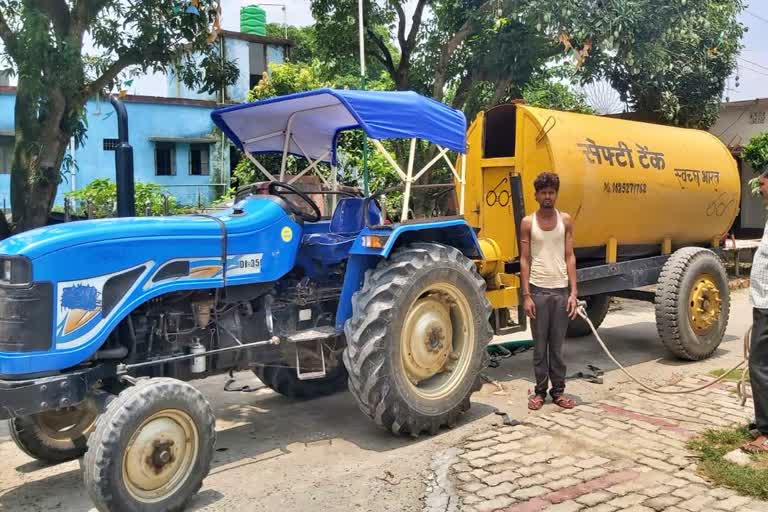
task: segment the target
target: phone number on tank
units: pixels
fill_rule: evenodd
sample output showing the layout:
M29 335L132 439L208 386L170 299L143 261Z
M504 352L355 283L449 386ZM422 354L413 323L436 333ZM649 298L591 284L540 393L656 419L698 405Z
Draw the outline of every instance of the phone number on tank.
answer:
M621 182L604 182L604 192L618 194L647 194L647 184L643 183Z

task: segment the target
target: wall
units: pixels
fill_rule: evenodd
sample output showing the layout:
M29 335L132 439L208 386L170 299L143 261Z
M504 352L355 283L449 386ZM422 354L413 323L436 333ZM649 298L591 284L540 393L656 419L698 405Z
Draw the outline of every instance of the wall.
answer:
M183 204L193 204L197 202L199 192L204 199L212 199L216 193L210 185L212 178L221 179L212 172L207 176L189 176L189 143L176 143L176 176L155 176L154 143L148 139L155 137L192 138L209 137L214 127L210 117L213 106L174 104L147 101L143 102L125 101L129 122L129 139L134 151L134 169L136 181L160 183ZM87 102L88 133L84 146L76 150L74 155L78 170L74 176L69 176L60 184L56 204L62 206L65 192L82 188L96 178L115 179L115 151L103 150L103 139L117 138L117 122L114 110L107 100ZM13 129L13 108L15 97L10 94L0 94L0 131ZM9 175L4 174L0 176L0 208L4 198L10 207L10 184ZM220 166L220 161L212 162L218 156L212 143L210 151L211 168ZM229 169L228 152L225 151L224 169Z
M0 92L0 132L14 131L14 117L15 95L7 93ZM4 207L10 208L10 174L0 174L0 210Z

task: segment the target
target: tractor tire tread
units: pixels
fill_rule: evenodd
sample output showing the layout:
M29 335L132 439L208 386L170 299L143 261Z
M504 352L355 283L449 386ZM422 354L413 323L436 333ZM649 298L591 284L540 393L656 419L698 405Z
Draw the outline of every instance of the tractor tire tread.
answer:
M392 314L392 307L405 286L410 283L410 276L429 265L447 262L460 266L471 276L477 289L481 290L482 306L486 319L491 315L491 306L484 293L486 284L476 271L474 263L453 247L430 243L414 243L399 249L376 267L366 272L363 287L352 296L353 315L345 327L348 348L344 351L344 362L349 375L348 379L349 387L361 410L379 426L396 434L409 434L416 437L425 431L434 435L442 426L455 426L460 415L470 408L470 395L482 386L479 372L488 365L488 351L484 350L477 376L469 392L456 407L444 414L428 417L411 411L409 407L391 388L392 384L387 374L388 363L385 351L385 340ZM493 336L490 322L481 322L482 327L477 340L484 348Z
M161 511L175 512L184 510L187 503L200 489L203 479L209 472L215 445L215 418L207 401L202 394L188 383L169 378L139 379L135 385L127 388L110 403L105 413L101 415L97 421L95 430L89 441L89 447L82 464L86 489L100 512L107 512L126 508L115 495L114 482L110 474L110 467L113 462L120 459L120 434L133 420L134 416L142 405L170 398L180 391L184 395L188 405L197 409L197 414L206 420L196 426L206 430L197 434L201 442L197 459L201 463L195 472L199 477L186 492L184 496L179 496L175 501L160 508L141 507L141 511ZM190 475L191 480L196 475Z
M693 361L707 359L716 350L717 346L705 353L694 353L687 348L682 336L678 308L682 283L687 269L696 259L704 257L714 257L722 265L718 256L710 250L699 247L685 247L674 252L663 267L658 280L655 302L655 311L658 334L666 347L676 356L680 358ZM728 300L723 303L726 309L725 320L722 330L726 328L728 320Z

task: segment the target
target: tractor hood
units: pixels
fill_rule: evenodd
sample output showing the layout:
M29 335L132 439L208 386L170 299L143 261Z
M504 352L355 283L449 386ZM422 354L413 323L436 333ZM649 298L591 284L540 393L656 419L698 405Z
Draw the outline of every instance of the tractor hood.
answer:
M22 255L32 260L54 252L85 244L97 244L104 242L134 241L138 239L147 239L160 238L168 240L181 239L222 240L222 224L215 219L220 219L224 224L228 236L260 231L281 220L287 219L288 215L278 201L271 197L247 198L237 204L235 208L216 213L211 216L197 215L186 215L162 217L144 217L122 218L77 221L35 229L9 238L0 242L0 255Z

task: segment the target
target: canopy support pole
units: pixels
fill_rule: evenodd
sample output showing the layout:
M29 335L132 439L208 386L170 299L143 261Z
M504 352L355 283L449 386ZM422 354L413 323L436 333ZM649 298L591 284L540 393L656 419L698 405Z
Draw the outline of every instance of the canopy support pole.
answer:
M244 150L244 153L249 160L264 174L272 181L277 181L275 177L270 173L266 169L250 152Z
M292 184L302 177L308 172L313 169L317 169L317 165L322 162L322 160L328 156L330 152L326 151L323 155L316 160L312 160L308 158L306 159L311 163L298 174L291 179L287 184Z
M336 165L332 163L331 166L331 177L332 191L335 192L338 190L337 169ZM331 212L335 211L338 203L338 197L335 193L331 195Z
M403 202L401 218L401 222L405 222L408 218L408 210L411 192L411 187L413 180L413 169L415 161L416 139L412 137L411 141L407 171L405 182L405 189L403 198Z
M371 139L371 140L376 148L385 158L388 162L398 174L402 180L406 180L406 175L388 151L383 146L380 141L375 139Z
M461 185L459 195L459 215L464 215L465 195L466 173L466 161L467 155L462 153L461 158L461 176L460 183Z
M295 117L298 112L293 112L290 116L288 120L285 135L285 139L283 151L283 155L281 164L280 179L281 182L284 182L285 174L287 163L287 158L291 140L292 138L292 127L293 121Z

